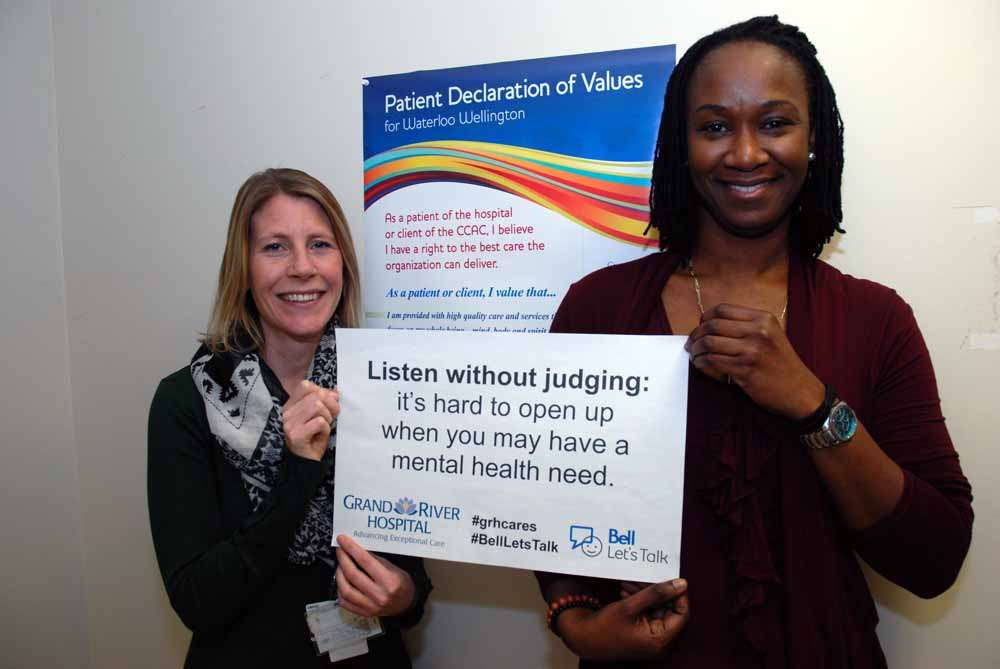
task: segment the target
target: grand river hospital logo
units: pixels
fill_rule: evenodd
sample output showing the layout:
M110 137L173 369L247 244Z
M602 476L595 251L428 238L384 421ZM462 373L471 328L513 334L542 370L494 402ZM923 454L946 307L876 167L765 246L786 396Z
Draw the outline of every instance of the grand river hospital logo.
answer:
M570 534L571 550L580 549L583 554L589 557L595 557L601 553L603 548L601 540L596 536L592 527L580 525L571 525L570 530Z
M405 497L399 499L395 504L393 509L397 514L404 515L415 515L417 512L417 506L411 498Z

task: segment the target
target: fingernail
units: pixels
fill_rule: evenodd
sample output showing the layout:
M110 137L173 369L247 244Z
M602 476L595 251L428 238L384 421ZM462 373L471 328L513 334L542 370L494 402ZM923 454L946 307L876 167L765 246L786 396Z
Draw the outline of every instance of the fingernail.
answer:
M687 582L684 578L673 579L675 580L672 583L675 587L679 588L683 588L687 586Z

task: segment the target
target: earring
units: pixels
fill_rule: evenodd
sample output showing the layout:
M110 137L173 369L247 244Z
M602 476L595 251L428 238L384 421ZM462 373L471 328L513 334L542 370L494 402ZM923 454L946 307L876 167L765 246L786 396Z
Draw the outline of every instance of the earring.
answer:
M809 162L813 162L815 160L816 156L817 155L813 152L811 150L808 154L808 160Z

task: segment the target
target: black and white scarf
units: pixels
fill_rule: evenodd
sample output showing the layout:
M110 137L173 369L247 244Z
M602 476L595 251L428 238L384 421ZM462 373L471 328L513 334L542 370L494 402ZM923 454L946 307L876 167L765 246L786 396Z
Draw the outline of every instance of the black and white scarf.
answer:
M256 512L277 480L280 466L286 451L282 417L283 401L270 392L262 376L261 361L258 352L215 354L208 352L195 357L190 368L196 385L203 398L211 432L227 461L240 472L252 509ZM331 546L334 473L332 466L310 503L306 515L289 548L288 559L291 563L305 565L320 559L332 566L336 564L334 550ZM335 316L328 325L315 352L308 379L324 388L335 388L337 378L336 345L334 330L337 320ZM330 433L328 449L335 448L336 425Z

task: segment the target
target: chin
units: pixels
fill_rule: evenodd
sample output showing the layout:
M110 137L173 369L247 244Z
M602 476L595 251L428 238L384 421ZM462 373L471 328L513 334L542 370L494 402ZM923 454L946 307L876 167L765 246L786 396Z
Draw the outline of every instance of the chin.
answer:
M784 225L790 220L791 206L783 207L774 202L760 203L755 207L745 206L741 207L733 206L729 203L712 198L703 198L699 192L701 220L698 225L713 225L729 236L750 240L766 238Z
M788 220L787 214L774 217L746 219L742 219L734 217L728 217L719 212L711 217L719 228L729 235L743 239L758 239L770 236Z
M781 226L785 219L781 218L774 221L760 224L738 225L730 225L722 224L722 227L731 235L744 239L759 239L767 237L774 233Z
M324 332L329 319L324 319L321 323L315 323L303 324L298 330L299 336L304 339L312 339L320 337Z
M332 316L326 318L320 318L273 324L274 330L286 336L292 340L305 342L314 341L320 338L324 332L327 324Z

